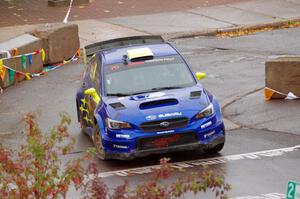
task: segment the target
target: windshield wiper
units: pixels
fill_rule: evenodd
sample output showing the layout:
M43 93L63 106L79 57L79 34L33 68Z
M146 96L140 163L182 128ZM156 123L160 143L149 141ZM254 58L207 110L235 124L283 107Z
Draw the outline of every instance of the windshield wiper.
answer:
M164 90L177 89L182 88L184 87L178 86L168 86L164 87L160 87L152 88L151 91L155 91Z
M131 95L135 95L147 93L150 91L145 91L141 92L131 93Z
M114 96L121 97L125 96L129 96L132 94L120 93L108 93L105 95L110 96Z
M160 87L152 88L152 89L140 92L132 93L129 95L136 95L140 94L147 93L155 91L165 90L176 89L183 88L185 87L175 86L169 86L165 87Z

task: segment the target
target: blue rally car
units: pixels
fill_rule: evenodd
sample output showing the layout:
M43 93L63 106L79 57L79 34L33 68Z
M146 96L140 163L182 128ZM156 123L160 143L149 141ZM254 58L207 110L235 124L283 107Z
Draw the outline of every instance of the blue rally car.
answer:
M117 39L96 43L85 47L84 50L86 67L82 84L77 93L76 100L78 119L82 127L82 131L91 137L101 159L131 159L157 153L162 153L174 151L191 150L200 148L209 153L216 153L223 148L225 140L225 132L218 100L197 81L205 77L204 73L193 73L187 62L171 44L166 42L159 36L137 36Z

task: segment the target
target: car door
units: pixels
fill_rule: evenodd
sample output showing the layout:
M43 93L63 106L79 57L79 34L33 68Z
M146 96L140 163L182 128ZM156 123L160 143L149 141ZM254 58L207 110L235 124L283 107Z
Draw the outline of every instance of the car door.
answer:
M86 90L93 88L95 89L97 97L98 95L101 100L101 62L97 55L91 58L89 65L88 75L89 83L88 87ZM94 110L95 110L97 106L101 101L95 101L93 95L89 94L85 94L85 98L86 108L86 114L83 119L88 127L94 127L94 122L95 124L94 117Z

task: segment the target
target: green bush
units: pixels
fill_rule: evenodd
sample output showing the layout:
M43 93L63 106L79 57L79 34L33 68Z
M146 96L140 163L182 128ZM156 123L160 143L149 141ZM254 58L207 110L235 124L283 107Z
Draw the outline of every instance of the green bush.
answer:
M92 157L88 159L90 162L87 168L82 167L82 162L87 160L87 157L78 158L64 165L61 163L61 157L71 152L75 142L75 139L71 137L68 131L68 127L71 121L69 116L65 113L60 114L60 122L51 129L50 133L43 133L39 127L35 114L30 113L24 117L26 138L26 143L15 153L0 146L0 198L19 198L23 199L32 198L40 199L59 198L65 198L70 187L74 186L76 190L81 192L81 198L103 199L107 198L116 199L137 199L141 198L146 199L159 199L178 198L183 196L188 192L198 193L210 190L214 192L217 198L226 198L226 192L230 189L229 185L225 183L223 177L206 168L202 169L199 173L190 173L184 172L177 178L170 183L163 182L172 176L173 170L168 163L169 159L161 159L159 168L154 171L148 181L132 187L126 180L123 184L112 190L97 176L99 169ZM85 176L96 176L89 180L85 180Z

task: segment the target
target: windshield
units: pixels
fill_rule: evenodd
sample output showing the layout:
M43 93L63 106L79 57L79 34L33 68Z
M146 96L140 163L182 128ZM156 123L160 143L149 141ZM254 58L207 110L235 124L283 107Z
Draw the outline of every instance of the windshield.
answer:
M129 62L127 65L122 63L120 64L106 65L104 69L105 77L105 91L106 95L117 96L135 94L160 90L167 89L172 89L190 86L195 84L195 81L190 71L186 65L183 61L179 56L174 56L172 57L157 58L150 60L138 62Z

